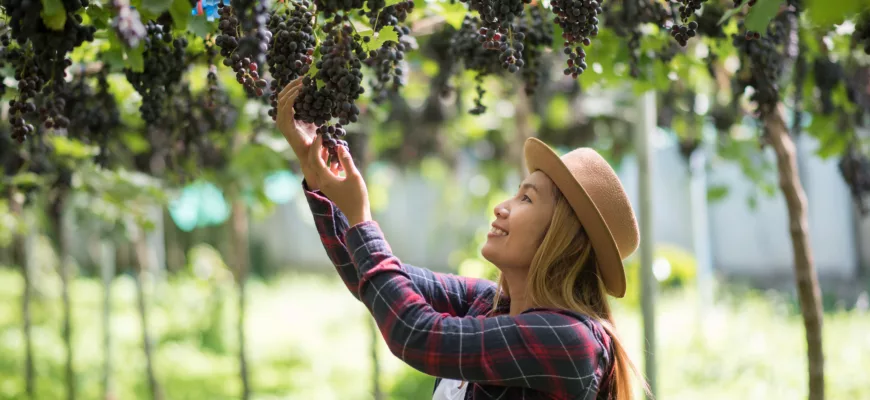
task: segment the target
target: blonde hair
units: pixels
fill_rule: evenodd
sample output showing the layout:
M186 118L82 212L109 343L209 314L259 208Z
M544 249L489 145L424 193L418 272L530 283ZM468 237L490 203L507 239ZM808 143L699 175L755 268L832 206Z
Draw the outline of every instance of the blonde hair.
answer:
M609 387L600 390L609 390L609 399L622 400L631 400L633 387L631 377L632 371L640 381L645 391L650 393L646 383L622 345L615 328L604 285L598 274L597 263L591 242L567 200L559 191L555 188L556 206L549 227L540 246L534 255L528 274L525 296L529 304L539 307L550 307L569 310L588 316L601 324L611 340L614 366ZM501 292L509 293L509 288L503 274L498 278L498 288L494 299L493 310L498 309Z

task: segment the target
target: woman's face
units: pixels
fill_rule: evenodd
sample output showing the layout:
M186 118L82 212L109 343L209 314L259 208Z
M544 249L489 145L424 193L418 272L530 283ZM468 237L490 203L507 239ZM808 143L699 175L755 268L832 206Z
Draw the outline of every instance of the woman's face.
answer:
M519 271L528 269L535 253L540 245L549 226L555 206L554 185L550 178L540 171L535 171L522 182L515 196L508 199L496 206L494 210L495 218L481 252L482 256L502 271Z

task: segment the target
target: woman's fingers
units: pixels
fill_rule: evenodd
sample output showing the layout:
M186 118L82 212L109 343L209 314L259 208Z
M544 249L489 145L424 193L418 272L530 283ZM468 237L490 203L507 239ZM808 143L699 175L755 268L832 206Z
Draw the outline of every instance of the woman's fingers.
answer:
M301 79L297 78L297 79L292 81L285 86L279 94L279 99L282 98L292 89L299 86L301 83Z
M339 161L342 168L348 175L353 174L359 174L351 155L347 147L339 145L337 151Z
M322 146L322 140L318 140L318 138L315 138L312 143L309 153L309 161L315 168L319 173L323 171L327 171L329 169L326 164L324 160L323 153L326 149Z
M291 82L283 88L278 97L280 101L289 95L289 94L293 89L300 88L302 83L302 77L299 77Z

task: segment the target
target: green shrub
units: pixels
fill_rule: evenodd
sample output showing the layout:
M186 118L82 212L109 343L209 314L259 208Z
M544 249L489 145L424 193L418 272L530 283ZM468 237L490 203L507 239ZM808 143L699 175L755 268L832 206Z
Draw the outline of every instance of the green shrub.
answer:
M654 251L654 271L660 290L667 290L694 286L697 270L697 262L692 253L677 246L666 244L658 244ZM616 301L624 306L635 308L639 307L641 283L640 264L640 256L637 252L625 262L626 286L626 293L625 297ZM656 266L660 269L656 275Z

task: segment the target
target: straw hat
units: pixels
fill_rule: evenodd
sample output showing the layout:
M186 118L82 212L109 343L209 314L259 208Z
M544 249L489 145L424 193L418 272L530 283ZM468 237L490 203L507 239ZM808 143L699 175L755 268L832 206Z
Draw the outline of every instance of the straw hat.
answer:
M596 256L601 276L608 293L613 296L620 298L625 295L626 285L623 261L637 249L639 242L639 231L633 210L625 191L617 175L604 158L591 148L578 148L560 157L548 146L537 138L528 138L524 146L524 154L529 173L539 170L545 173L555 184L566 198L581 222L591 240Z

